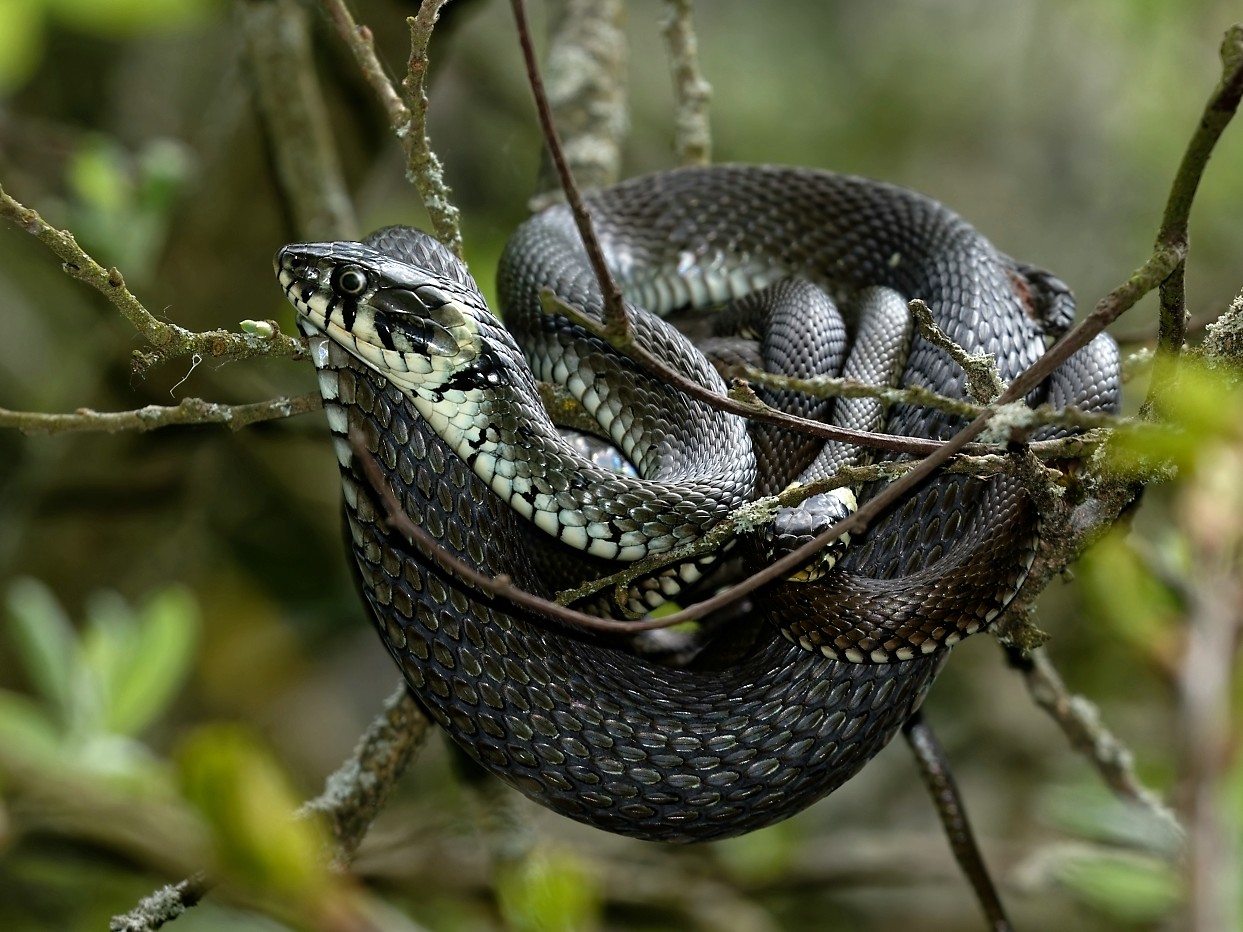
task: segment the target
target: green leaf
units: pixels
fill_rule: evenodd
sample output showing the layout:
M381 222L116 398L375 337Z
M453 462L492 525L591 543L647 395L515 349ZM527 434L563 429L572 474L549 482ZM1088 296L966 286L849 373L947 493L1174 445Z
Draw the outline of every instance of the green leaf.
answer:
M88 137L74 152L67 167L67 181L79 200L106 215L113 215L126 208L132 200L133 184L125 164L125 155L119 143L106 137L97 135Z
M19 87L33 72L42 56L44 41L44 26L42 4L37 0L0 0L0 93Z
M1080 900L1113 917L1132 922L1150 922L1166 917L1179 905L1182 895L1181 881L1175 869L1162 861L1138 855L1102 852L1098 854L1078 854L1067 857L1057 868L1058 879Z
M578 932L599 928L601 908L598 886L593 876L581 859L552 849L539 848L501 870L497 879L499 906L507 928L519 932Z
M79 734L86 736L111 732L111 709L119 682L130 674L128 659L136 625L132 608L118 593L106 591L93 592L84 606L86 615L82 637L82 650L84 674L77 698L74 721Z
M36 579L24 578L11 583L5 596L10 620L11 638L23 667L32 684L54 709L66 727L73 721L75 682L82 674L82 661L75 631L69 619L48 588Z
M1152 573L1128 542L1126 531L1113 531L1085 554L1077 575L1088 610L1142 651L1150 650L1170 637L1181 620L1182 608L1179 596ZM1171 559L1178 559L1179 554L1171 554Z
M60 759L62 735L57 725L38 704L21 695L0 690L0 768L17 763L29 766L47 766Z
M178 749L177 758L184 795L201 813L212 832L216 855L215 874L246 894L306 908L322 905L334 889L321 856L326 844L317 822L292 817L298 801L275 761L252 733L236 725L213 725L198 730Z
M163 589L150 596L134 618L120 657L121 667L109 671L109 704L106 721L109 729L121 734L137 734L163 713L184 682L193 661L198 629L198 609L190 590L175 586Z
M117 36L191 26L225 7L219 0L47 0L48 8L68 25L86 31L109 36Z
M1063 831L1083 839L1141 850L1173 859L1178 856L1184 844L1184 837L1174 826L1141 804L1121 800L1094 779L1078 784L1051 788L1042 797L1040 809L1043 818Z
M1160 410L1164 430L1154 430L1147 424L1123 425L1116 433L1110 452L1114 465L1125 472L1136 469L1139 464L1169 462L1181 471L1192 469L1214 442L1239 437L1243 414L1243 389L1226 373L1187 361L1180 368L1178 381L1162 398Z

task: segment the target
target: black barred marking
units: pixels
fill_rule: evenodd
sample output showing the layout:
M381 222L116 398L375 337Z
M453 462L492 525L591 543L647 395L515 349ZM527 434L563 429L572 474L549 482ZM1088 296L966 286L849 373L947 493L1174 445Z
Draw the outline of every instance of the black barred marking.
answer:
M436 401L442 401L447 393L451 391L460 391L467 394L487 389L489 385L488 376L474 363L463 367L454 372L446 381L430 393Z
M343 328L352 333L357 318L358 304L356 298L347 296L340 296L340 304L342 311ZM334 296L334 303L337 299Z
M390 325L386 317L379 313L375 313L373 320L373 325L382 345L389 350L396 350Z

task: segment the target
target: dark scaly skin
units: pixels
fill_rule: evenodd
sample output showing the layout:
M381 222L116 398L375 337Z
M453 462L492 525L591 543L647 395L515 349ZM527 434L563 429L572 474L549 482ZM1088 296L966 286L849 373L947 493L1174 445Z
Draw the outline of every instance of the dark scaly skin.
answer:
M788 643L769 627L743 661L712 671L663 668L472 594L378 524L373 495L339 442L353 544L364 591L382 636L422 703L468 753L526 795L564 814L608 830L649 839L690 842L739 834L790 816L840 785L886 744L921 700L947 652L884 664L846 663ZM704 240L764 256L786 270L811 273L837 292L879 283L929 302L942 327L969 350L997 351L1004 378L1013 377L1042 351L1045 327L1023 295L1038 285L955 216L925 198L884 185L815 172L711 168L656 176L608 191L592 208L621 264L660 261L659 253ZM1012 597L1034 543L1034 517L1023 499L999 482L941 478L858 541L825 585L779 586L759 602L814 613L829 596L856 600L862 591L883 624L897 602L908 602L917 617L927 592L990 555L1001 559L970 588L950 592L947 610L965 616L964 632L983 626L980 599L998 608ZM433 435L399 390L330 341L320 368L338 377L337 402L349 427L359 427L412 518L459 555L492 574L506 573L526 589L547 593L528 553L554 545L524 524ZM961 396L961 376L939 352L918 340L905 373L908 381ZM1116 378L1106 354L1078 358L1078 375L1093 384L1064 391L1066 397L1113 397ZM889 429L921 436L946 437L955 426L942 415L897 411ZM580 267L565 296L590 305L594 287ZM529 248L501 274L527 288ZM513 324L519 332L550 332L546 317ZM910 645L944 635L917 628ZM573 247L553 260L581 263ZM803 617L775 619L796 632Z
M381 526L374 495L353 464L342 475L357 493L358 507L346 511L362 588L378 629L420 702L465 751L524 795L564 815L619 834L660 841L701 841L738 835L788 817L839 786L883 748L921 701L942 659L937 656L884 666L834 661L790 643L768 626L746 661L720 671L661 668L581 634L565 632L471 591ZM432 433L402 394L335 344L328 342L328 368L336 372L350 428L359 428L408 514L451 551L492 574L507 573L523 588L550 596L527 557L528 528Z

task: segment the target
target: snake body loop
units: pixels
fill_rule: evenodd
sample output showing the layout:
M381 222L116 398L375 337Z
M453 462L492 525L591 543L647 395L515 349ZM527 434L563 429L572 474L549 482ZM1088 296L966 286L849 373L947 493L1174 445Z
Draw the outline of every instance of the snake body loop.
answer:
M620 478L565 450L534 398L534 380L508 337L490 323L472 279L447 254L407 231L382 231L364 243L287 246L277 257L278 275L310 339L342 472L351 544L363 592L382 637L420 700L455 740L486 767L528 796L570 817L619 833L657 840L691 841L737 835L792 815L841 784L886 744L921 701L954 640L987 626L1014 595L1032 561L1038 517L1015 481L939 477L855 541L835 569L818 583L778 583L756 600L765 619L740 655L700 668L662 668L592 635L564 630L471 589L384 528L381 511L344 437L359 432L409 515L445 547L489 574L506 575L531 592L552 595L551 564L597 574L602 560L627 560L671 546L717 521L755 491L756 466L738 424L652 380L564 319L537 310L541 288L598 315L600 296L566 212L556 208L527 222L507 247L499 278L506 325L521 342L536 378L560 379L602 423L641 475ZM1005 379L1028 367L1068 318L1069 296L1056 280L1004 258L962 220L928 198L875 182L801 169L720 167L677 171L635 180L595 195L589 206L629 300L659 311L736 299L793 275L813 283L846 310L872 287L928 302L941 328L970 352L993 352ZM1067 403L1106 409L1117 402L1117 355L1100 339L1056 374L1048 392ZM914 338L902 381L961 398L963 377L940 350ZM640 339L665 351L677 367L710 387L721 383L684 339L635 307ZM889 431L942 439L956 427L951 417L921 409L896 408L887 421ZM808 465L781 461L779 437L759 465L760 481L780 487Z

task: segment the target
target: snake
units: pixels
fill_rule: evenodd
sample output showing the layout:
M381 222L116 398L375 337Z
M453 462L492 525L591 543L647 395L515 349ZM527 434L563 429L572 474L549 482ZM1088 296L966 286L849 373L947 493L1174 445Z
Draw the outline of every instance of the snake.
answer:
M561 204L521 224L506 246L496 278L502 316L493 315L467 267L431 237L405 227L381 229L361 242L290 243L274 258L277 277L309 343L341 473L348 547L366 608L417 701L469 756L530 799L561 814L610 832L656 841L695 842L743 834L798 813L855 775L918 709L956 641L991 625L1022 586L1039 544L1039 514L1017 478L940 474L852 539L830 570L813 581L780 580L753 597L720 647L682 666L643 657L627 639L572 628L471 586L389 526L382 497L357 459L365 449L403 512L447 551L480 571L542 596L693 541L762 493L808 477L809 460L778 433L761 443L740 419L671 387L557 309L548 296L602 321L604 301L569 209ZM864 310L876 298L923 299L940 329L970 354L991 353L1005 381L1029 367L1073 321L1074 297L1052 274L1008 258L958 215L929 197L894 185L817 169L721 164L644 175L585 196L605 257L624 293L636 341L682 375L719 394L727 385L697 347L661 315L686 308L737 307L769 292L809 287L825 297L846 330L829 342L861 346ZM1116 410L1120 382L1117 345L1103 335L1075 354L1026 400L1097 411ZM633 469L630 474L603 467L570 444L540 403L539 381L560 383ZM902 338L898 384L966 399L964 372L943 350L919 334ZM935 440L949 438L963 422L940 409L900 403L878 413L885 433ZM650 598L729 583L724 553L715 566L690 560L653 582ZM774 345L815 347L830 339L801 304L782 316Z

